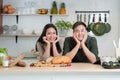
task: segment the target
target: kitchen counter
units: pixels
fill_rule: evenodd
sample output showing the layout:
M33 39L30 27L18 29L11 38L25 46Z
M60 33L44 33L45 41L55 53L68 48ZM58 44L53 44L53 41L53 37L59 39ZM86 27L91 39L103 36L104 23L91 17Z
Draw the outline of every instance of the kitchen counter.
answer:
M120 72L120 69L105 69L101 66L100 65L96 65L89 63L72 63L72 66L68 67L30 67L28 63L26 67L17 67L17 66L6 68L1 67L0 70L0 72Z
M7 80L13 77L17 78L17 79L16 80L24 80L25 77L26 80L30 79L28 80L33 80L33 78L35 78L34 80L39 80L39 78L42 78L44 80L62 80L60 79L65 80L81 80L79 79L83 78L87 80L89 77L89 80L94 80L97 78L99 78L103 80L107 78L110 80L113 80L111 79L115 78L120 80L120 75L119 77L120 71L120 69L104 69L102 66L89 63L72 63L72 66L68 67L30 67L29 65L30 63L38 61L36 60L23 60L25 61L29 64L26 67L19 67L13 66L15 67L6 68L0 67L0 71L1 79L3 80ZM18 76L20 78L18 79ZM96 77L96 78L95 79L93 78ZM23 77L20 76L25 76ZM62 77L61 79L59 78ZM100 79L97 79L97 80L99 80ZM87 78L86 76L87 74ZM33 76L30 76L31 75ZM8 77L5 77L6 76Z

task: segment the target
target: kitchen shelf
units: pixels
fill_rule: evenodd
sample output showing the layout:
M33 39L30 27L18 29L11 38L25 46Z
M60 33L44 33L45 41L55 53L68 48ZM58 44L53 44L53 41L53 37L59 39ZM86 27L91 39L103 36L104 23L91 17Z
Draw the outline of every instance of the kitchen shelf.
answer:
M69 16L66 14L2 14L0 15L7 16L18 16L16 15L21 16Z
M0 37L16 37L14 36L23 37L39 37L41 35L39 34L0 34Z
M49 16L50 18L50 23L52 23L52 17L55 16L69 16L66 14L18 14L14 13L16 14L0 14L3 16L16 16L16 22L18 25L18 20L19 16Z
M0 34L0 37L15 37L15 41L17 44L18 40L18 37L39 37L41 35L35 34Z

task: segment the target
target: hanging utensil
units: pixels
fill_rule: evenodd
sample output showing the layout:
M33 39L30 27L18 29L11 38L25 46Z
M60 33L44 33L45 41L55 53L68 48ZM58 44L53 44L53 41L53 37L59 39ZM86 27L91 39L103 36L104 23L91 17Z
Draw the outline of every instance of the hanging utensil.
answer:
M107 14L105 14L104 20L106 27L106 33L110 32L111 28L111 26L107 21Z
M89 33L90 31L90 26L89 28L90 20L91 15L89 13L88 18L88 26L87 29Z
M92 23L91 22L88 26L90 30L92 30L95 23L95 14L93 14Z
M92 30L95 35L99 36L103 35L106 31L106 26L101 20L101 14L99 14L99 21L96 23L94 25Z
M79 14L77 14L77 21L79 21Z
M84 14L84 22L86 25L86 14Z
M19 17L20 16L16 15L16 23L18 24Z
M84 23L86 23L86 14L84 14Z
M82 14L80 14L80 22L82 22Z

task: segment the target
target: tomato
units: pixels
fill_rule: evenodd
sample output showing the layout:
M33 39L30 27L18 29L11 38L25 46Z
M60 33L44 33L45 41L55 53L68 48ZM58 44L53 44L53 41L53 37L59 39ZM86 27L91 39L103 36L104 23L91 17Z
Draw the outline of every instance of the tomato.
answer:
M30 67L34 67L34 63L32 63L31 62Z
M8 60L11 60L12 58L12 56L10 55L8 55Z
M72 64L70 63L68 63L67 66L72 66Z

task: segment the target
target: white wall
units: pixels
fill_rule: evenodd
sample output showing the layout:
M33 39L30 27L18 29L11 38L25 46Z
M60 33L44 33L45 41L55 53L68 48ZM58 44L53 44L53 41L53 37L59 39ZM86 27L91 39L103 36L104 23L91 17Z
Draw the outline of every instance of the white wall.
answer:
M119 24L120 18L119 13L120 15L120 10L119 3L120 5L120 0L56 0L58 4L59 5L62 1L66 3L66 6L67 12L69 16L62 17L58 16L57 17L53 17L53 23L55 23L55 21L62 18L63 19L65 19L74 22L76 21L76 17L75 10L110 10L109 18L109 23L111 24L112 28L112 30L108 33L102 36L94 36L96 37L98 41L99 51L100 56L105 55L109 55L114 56L115 54L115 50L113 46L112 41L114 38L117 42L119 34L119 30L120 22ZM0 37L0 47L7 47L8 49L9 54L16 56L21 53L23 52L31 49L34 48L35 43L37 39L37 37L30 37L32 38L24 37L19 37L18 43L16 45L15 41L15 37ZM49 16L20 16L19 19L19 23L17 24L20 30L21 29L31 29L36 31L41 33L42 30L45 24L49 23ZM29 1L33 1L36 2L36 6L35 7L36 9L44 7L50 9L53 0L4 0L4 5L9 4L9 3L13 5L13 6L17 8L18 7L24 7L25 2ZM15 16L4 16L3 19L3 25L7 25L11 26L15 24L16 24L16 20ZM70 34L72 33L70 32L69 32Z

